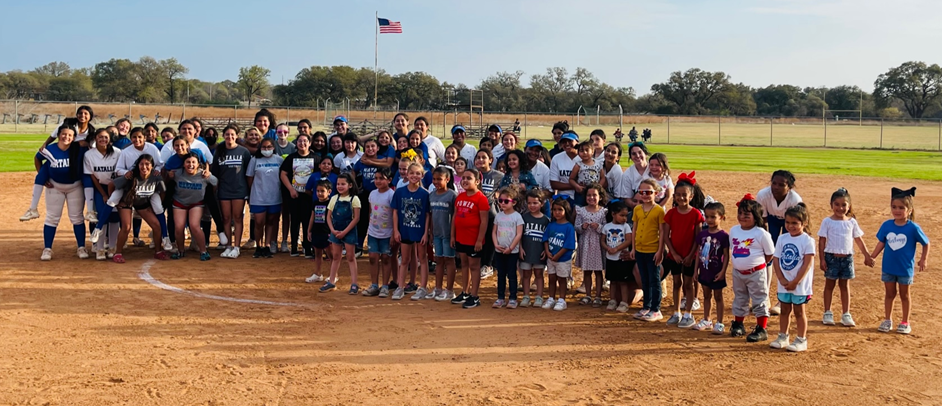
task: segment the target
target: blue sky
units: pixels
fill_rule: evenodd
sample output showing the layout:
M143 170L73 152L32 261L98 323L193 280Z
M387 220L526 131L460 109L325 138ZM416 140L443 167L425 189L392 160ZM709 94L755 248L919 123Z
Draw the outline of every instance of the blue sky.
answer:
M384 18L403 23L404 35L380 35L380 67L393 74L409 71L425 71L444 81L474 85L495 72L523 70L526 78L551 66L585 67L602 80L616 87L633 86L640 95L648 92L652 84L666 80L670 72L694 67L729 73L734 81L757 87L784 83L805 86L857 85L871 91L877 75L908 60L942 63L936 48L942 37L935 21L942 12L942 1L918 0L895 3L874 0L688 1L583 0L579 1L482 0L475 2L409 0L389 1L358 0L338 1L81 1L4 1L5 24L0 24L0 71L16 69L28 70L59 59L77 68L114 58L137 59L145 55L160 59L175 57L191 70L188 77L214 81L236 78L239 67L260 64L272 70L271 83L290 80L302 68L317 65L373 66L375 11Z

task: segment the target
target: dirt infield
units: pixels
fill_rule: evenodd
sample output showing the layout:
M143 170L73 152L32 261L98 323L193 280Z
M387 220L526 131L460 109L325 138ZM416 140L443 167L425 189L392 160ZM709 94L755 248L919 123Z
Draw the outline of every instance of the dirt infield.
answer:
M928 271L916 275L912 336L876 332L883 313L883 290L879 268L867 268L857 259L857 279L851 283L857 329L821 325L823 276L815 271L815 297L809 306L809 352L793 354L736 339L631 320L622 315L572 304L564 313L537 309L495 310L488 307L495 297L495 279L484 280L481 308L468 310L438 302L412 302L348 296L345 266L341 269L340 290L323 295L302 280L311 270L310 262L280 255L273 260L223 259L201 262L191 256L181 261L151 261L148 249L130 249L124 265L76 259L70 226L60 227L53 262L40 262L42 221L16 221L27 205L32 179L31 173L0 174L4 187L0 199L6 209L0 219L0 404L96 405L105 404L204 404L208 405L487 404L725 404L932 405L942 403L942 353L939 343L942 285L939 248L931 252ZM889 217L889 187L909 187L913 182L864 178L800 175L797 190L811 206L814 232L826 214L829 194L840 185L849 188L869 248L880 223ZM747 191L755 193L767 180L767 175L707 172L698 175L707 192L730 206L726 229L735 224L734 201ZM942 183L917 182L916 217L934 243L942 240ZM779 320L773 316L769 326L773 336Z

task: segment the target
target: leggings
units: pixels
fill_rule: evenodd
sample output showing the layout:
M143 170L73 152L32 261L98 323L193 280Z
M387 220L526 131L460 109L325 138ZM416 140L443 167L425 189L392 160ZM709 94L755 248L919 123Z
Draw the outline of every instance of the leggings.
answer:
M359 198L361 203L360 218L356 228L359 237L356 249L358 251L362 250L366 238L370 220L371 206L369 203L369 196L372 191L365 191L365 190L360 193ZM432 243L427 245L431 247Z
M297 250L299 241L298 237L299 229L303 229L303 233L301 236L301 245L304 251L308 251L311 247L310 242L307 236L308 232L308 227L313 208L313 204L312 197L306 194L299 194L297 198L288 200L287 202L291 211L291 223L290 227L291 243L291 249L293 252Z
M505 286L509 280L509 300L517 300L517 294L518 283L517 274L517 260L520 254L510 254L494 253L494 263L497 270L498 279L497 282L497 297L502 300L505 298Z

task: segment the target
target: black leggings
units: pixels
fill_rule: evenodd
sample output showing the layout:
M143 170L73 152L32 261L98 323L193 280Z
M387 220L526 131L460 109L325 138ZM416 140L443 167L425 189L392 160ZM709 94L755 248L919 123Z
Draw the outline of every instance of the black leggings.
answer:
M364 191L360 193L359 197L361 205L360 214L360 218L356 228L357 230L359 240L358 243L357 250L362 250L367 236L370 219L371 207L369 200L370 191Z
M298 234L303 228L303 233L301 236L302 248L306 251L310 249L310 242L307 235L310 218L312 214L313 206L312 196L301 193L297 198L286 201L290 207L291 213L290 233L291 237L291 251L297 251L298 243Z
M493 230L493 224L496 216L493 212L491 212L487 223L487 227L481 254L481 266L493 266L493 262L495 251L496 251L494 243L491 237Z

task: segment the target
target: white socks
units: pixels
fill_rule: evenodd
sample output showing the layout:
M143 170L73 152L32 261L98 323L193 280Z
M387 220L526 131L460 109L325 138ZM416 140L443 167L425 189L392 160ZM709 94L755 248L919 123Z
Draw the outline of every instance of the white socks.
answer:
M34 211L38 210L38 205L44 189L46 187L43 185L38 185L34 184L33 187L32 199L31 202L30 209Z

